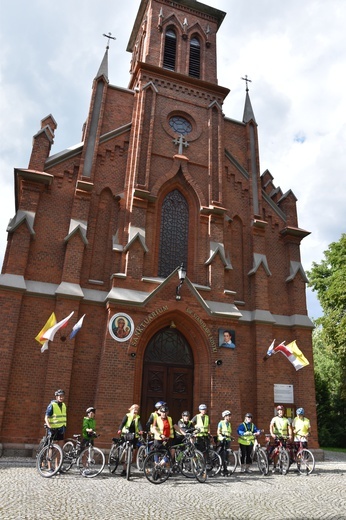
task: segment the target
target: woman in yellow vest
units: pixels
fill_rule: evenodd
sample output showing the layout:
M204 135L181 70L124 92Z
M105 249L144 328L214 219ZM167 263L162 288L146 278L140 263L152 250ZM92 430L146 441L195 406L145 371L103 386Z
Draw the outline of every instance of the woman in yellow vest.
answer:
M209 417L207 414L207 405L201 404L199 407L199 413L193 417L191 421L193 426L199 429L199 431L196 436L197 442L196 440L196 445L197 449L203 452L206 448L207 444L207 440L210 434L210 422Z
M238 426L237 432L239 436L238 441L240 447L241 453L241 472L251 473L250 467L252 463L252 459L251 456L256 435L257 437L261 432L252 422L252 413L246 413L244 420L245 421Z
M124 435L127 433L133 433L134 437L132 441L134 450L133 451L135 457L135 448L136 450L138 436L143 433L142 425L141 425L139 413L139 404L134 404L129 408L129 412L124 416L118 430L118 435ZM123 466L123 470L120 476L126 476L126 470L127 462Z
M170 445L174 436L174 428L172 418L168 415L168 411L169 411L167 406L161 406L158 410L160 414L155 419L153 424L154 442L154 449L159 449L162 445L165 441L166 446Z

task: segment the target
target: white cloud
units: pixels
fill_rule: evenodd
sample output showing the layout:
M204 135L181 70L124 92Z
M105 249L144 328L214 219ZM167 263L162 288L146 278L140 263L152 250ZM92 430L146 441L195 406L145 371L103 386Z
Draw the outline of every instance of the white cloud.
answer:
M299 226L312 232L302 243L302 258L305 269L310 269L312 261L319 262L330 243L339 239L345 228L344 194L346 190L345 124L346 100L342 81L346 58L344 31L346 24L346 3L342 0L292 0L288 2L273 0L207 0L203 2L227 13L218 35L218 84L232 89L224 105L225 116L242 120L246 84L241 79L246 73L250 79L250 96L258 127L260 146L261 171L269 169L274 177L274 183L285 192L291 188L298 199ZM126 49L140 1L115 2L111 0L62 0L58 3L34 0L29 3L18 0L12 0L3 12L0 33L1 56L0 113L0 176L2 189L0 193L0 264L6 247L6 226L14 214L13 167L26 167L30 158L32 137L40 129L40 120L51 112L58 124L52 154L80 142L82 126L88 113L92 82L103 57L106 41L101 34L110 32L118 39L110 47L109 75L111 84L128 87L130 56ZM316 296L308 291L309 314L316 317L319 312Z

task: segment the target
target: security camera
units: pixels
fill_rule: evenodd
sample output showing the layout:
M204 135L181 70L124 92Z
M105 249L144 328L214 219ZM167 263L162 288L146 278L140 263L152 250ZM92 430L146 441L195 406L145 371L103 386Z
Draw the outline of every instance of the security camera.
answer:
M136 353L134 352L133 352L130 354L131 358L135 358L136 357Z
M215 363L217 366L221 366L223 362L221 359L219 359L215 361Z

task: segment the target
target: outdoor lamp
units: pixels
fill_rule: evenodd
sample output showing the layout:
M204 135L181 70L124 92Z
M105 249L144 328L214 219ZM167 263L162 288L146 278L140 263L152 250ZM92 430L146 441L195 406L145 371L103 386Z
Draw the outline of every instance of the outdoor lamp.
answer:
M176 288L176 300L179 301L181 300L180 289L182 284L183 284L186 277L186 271L184 267L184 266L183 262L178 269L178 275L180 283L179 284Z

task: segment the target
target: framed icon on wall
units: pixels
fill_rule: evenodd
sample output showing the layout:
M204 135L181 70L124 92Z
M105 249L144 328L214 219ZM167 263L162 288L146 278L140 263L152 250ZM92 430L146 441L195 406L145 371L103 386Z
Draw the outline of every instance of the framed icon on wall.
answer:
M134 324L132 318L128 315L124 313L117 313L110 318L109 325L109 333L116 341L120 342L124 342L130 339L134 331Z
M228 348L234 349L236 347L235 338L235 331L230 329L225 329L221 328L223 329L219 329L219 347Z

